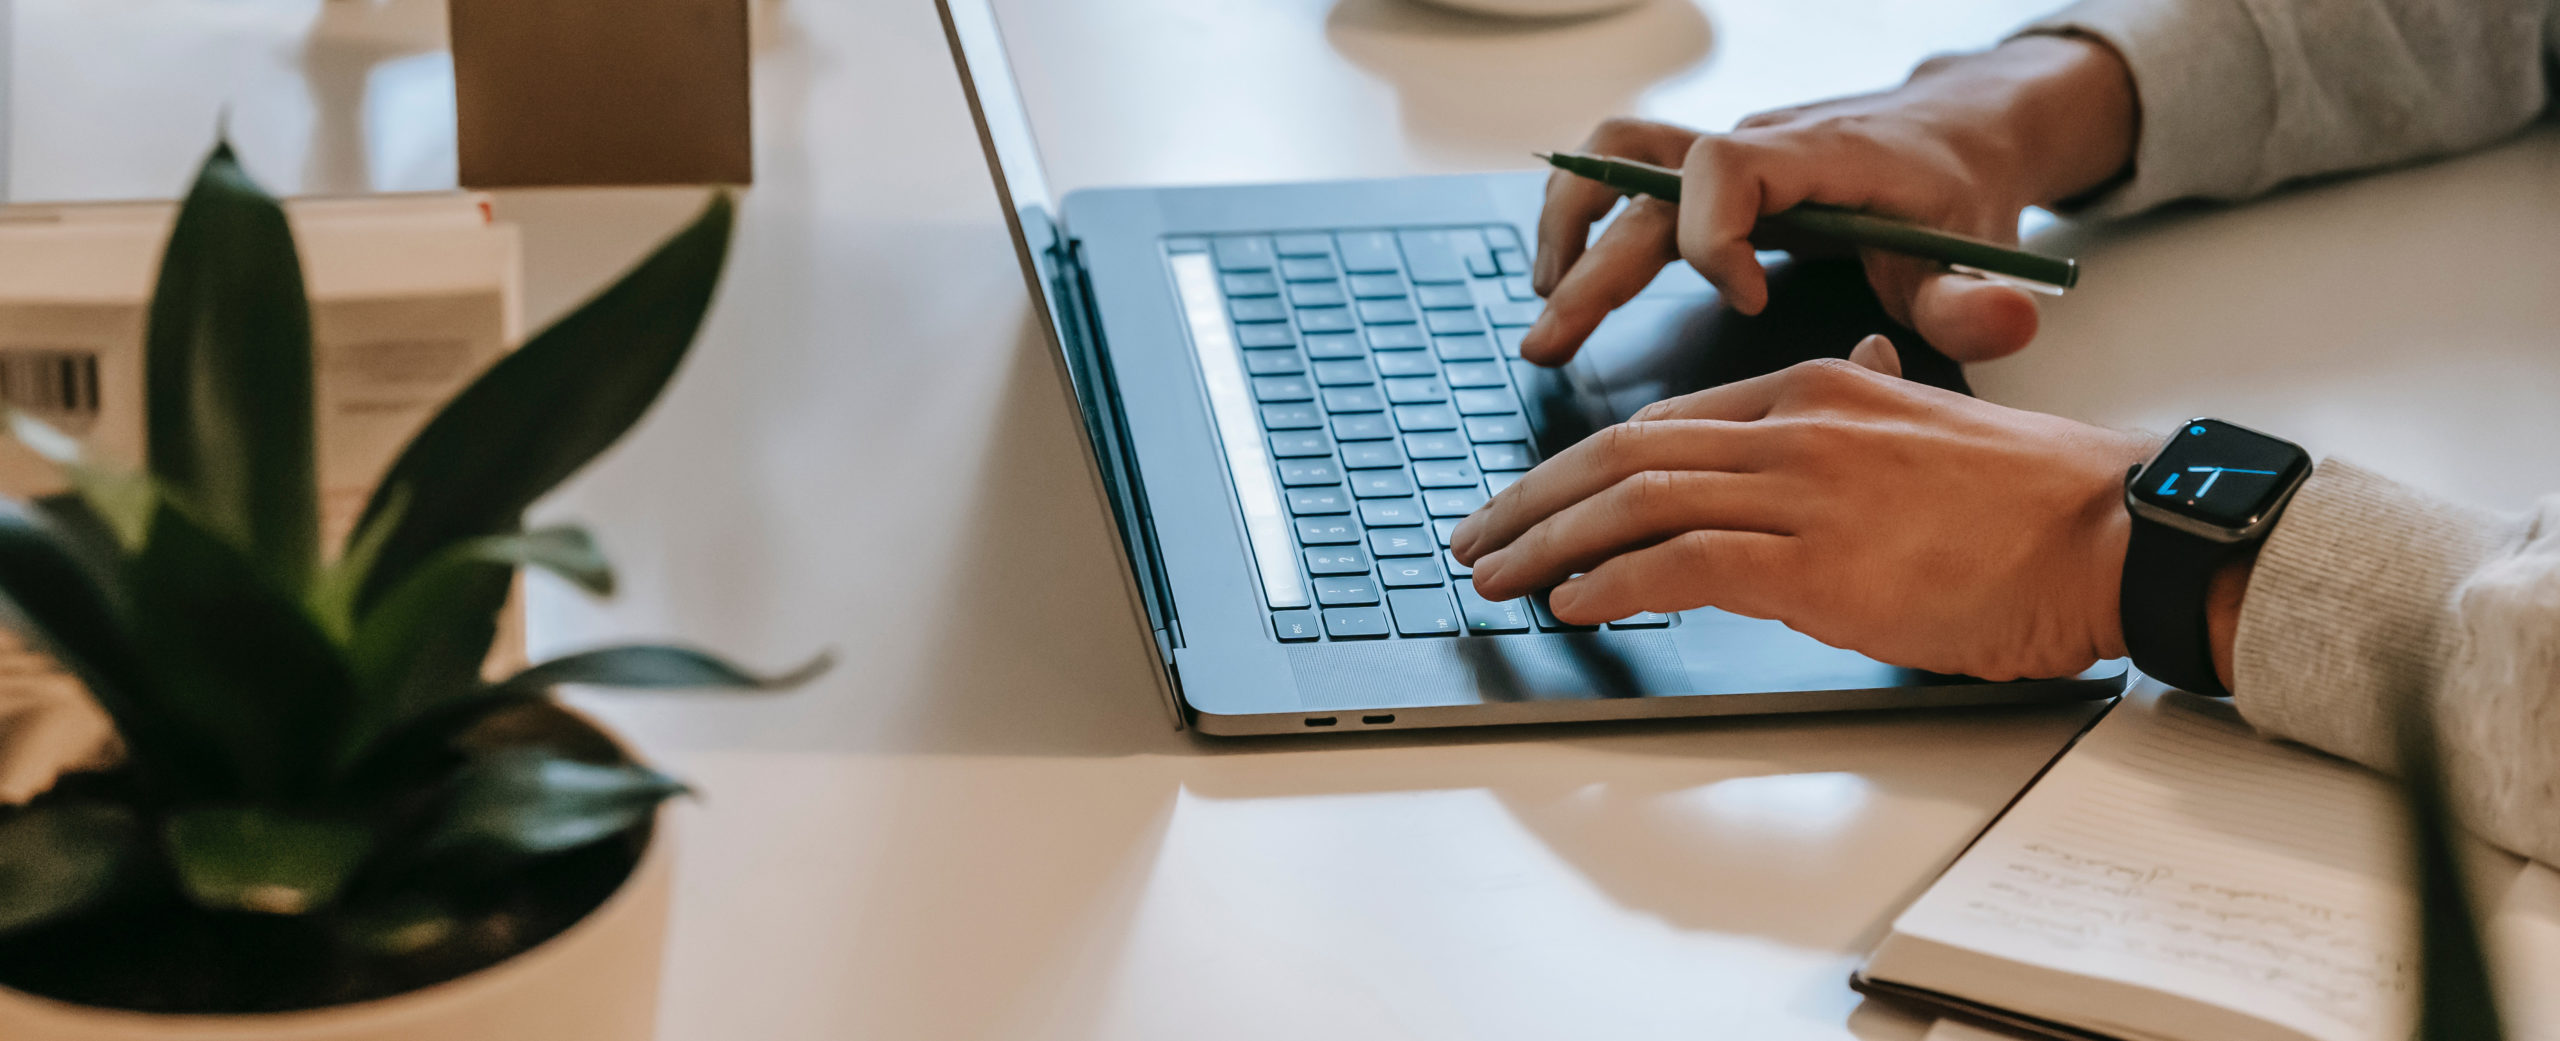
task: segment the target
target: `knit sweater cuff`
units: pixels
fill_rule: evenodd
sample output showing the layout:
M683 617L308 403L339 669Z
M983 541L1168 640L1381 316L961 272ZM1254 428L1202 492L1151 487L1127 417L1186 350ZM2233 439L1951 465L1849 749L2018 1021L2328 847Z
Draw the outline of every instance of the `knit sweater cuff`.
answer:
M2496 515L2436 499L2342 460L2323 461L2297 494L2259 553L2241 610L2234 651L2236 707L2258 729L2386 770L2396 761L2393 718L2402 698L2432 692L2454 655L2454 588L2500 547L2508 526Z
M2129 66L2139 105L2139 137L2130 177L2094 196L2071 201L2062 208L2076 216L2116 217L2187 197L2235 198L2254 189L2259 172L2258 144L2267 140L2274 126L2275 73L2255 20L2236 0L2083 0L2024 29L2027 34L2074 33L2096 38L2111 46Z

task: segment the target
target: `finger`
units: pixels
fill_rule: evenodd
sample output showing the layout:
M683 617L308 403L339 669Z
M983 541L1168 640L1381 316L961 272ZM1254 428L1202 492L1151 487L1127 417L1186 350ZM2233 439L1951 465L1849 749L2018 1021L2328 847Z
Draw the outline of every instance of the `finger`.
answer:
M1726 304L1745 314L1758 314L1767 304L1766 277L1749 237L1760 216L1803 201L1802 157L1794 151L1741 142L1734 137L1701 136L1689 150L1683 165L1683 194L1678 239L1680 252L1723 294Z
M1470 563L1507 544L1536 523L1632 475L1651 470L1740 471L1754 468L1764 436L1746 424L1705 422L1638 423L1630 421L1600 431L1538 465L1458 525L1451 534L1450 547L1462 563Z
M1559 620L1577 624L1600 624L1647 611L1667 613L1709 606L1760 619L1783 617L1790 591L1805 584L1805 556L1801 541L1793 536L1746 531L1704 530L1688 532L1653 546L1620 555L1557 587L1549 596L1549 607Z
M1559 170L1550 175L1539 223L1538 248L1532 271L1534 289L1542 295L1551 292L1588 247L1591 225L1607 214L1622 196L1620 192L1598 182ZM1603 122L1581 147L1584 152L1629 158L1659 164L1677 163L1696 132L1664 124L1622 119Z
M1548 296L1546 306L1520 344L1523 359L1549 366L1563 365L1607 315L1645 289L1662 269L1678 257L1675 241L1677 210L1674 204L1648 198L1636 200L1616 218Z
M1885 375L1900 378L1904 373L1896 350L1890 339L1880 334L1871 334L1859 342L1848 356L1851 362Z
M1903 254L1863 248L1857 251L1869 282L1883 308L1895 323L1907 327L1913 326L1913 304L1923 284L1932 277L1946 273L1944 265Z
M1986 361L2013 353L2031 342L2041 322L2034 298L2024 290L1987 279L1944 272L1921 282L1913 301L1911 326L1926 340L1960 362Z
M1533 267L1533 288L1542 295L1552 291L1564 273L1581 258L1589 239L1591 226L1614 208L1622 197L1618 192L1596 181L1560 170L1551 174L1539 221L1538 248Z
M1487 599L1508 599L1548 588L1621 554L1694 530L1741 530L1785 533L1792 523L1783 497L1771 494L1770 478L1759 474L1681 470L1656 470L1637 473L1544 519L1505 547L1486 555L1473 566L1475 586Z
M2040 323L2034 299L2023 290L1981 277L1951 272L1935 262L1873 250L1861 250L1869 280L1885 310L1895 321L1918 331L1929 344L1959 361L1983 361L2013 353L2031 341Z
M1642 407L1630 417L1629 422L1654 422L1670 420L1715 420L1733 423L1743 423L1767 417L1784 392L1791 370L1782 370L1654 402Z

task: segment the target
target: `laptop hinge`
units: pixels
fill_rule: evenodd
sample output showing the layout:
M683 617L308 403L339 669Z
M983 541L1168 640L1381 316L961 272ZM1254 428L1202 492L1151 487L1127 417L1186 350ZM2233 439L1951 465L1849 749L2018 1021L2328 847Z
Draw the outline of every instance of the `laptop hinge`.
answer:
M1062 336L1070 362L1076 369L1080 403L1114 517L1131 564L1159 656L1168 668L1182 640L1136 461L1109 356L1101 347L1099 322L1079 240L1062 236L1056 249L1056 290L1068 306L1061 308Z

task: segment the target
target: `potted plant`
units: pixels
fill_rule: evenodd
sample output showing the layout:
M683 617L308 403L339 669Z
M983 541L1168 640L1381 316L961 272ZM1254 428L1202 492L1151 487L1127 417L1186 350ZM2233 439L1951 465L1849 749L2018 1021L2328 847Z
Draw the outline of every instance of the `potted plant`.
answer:
M612 571L582 529L524 527L527 506L619 438L657 398L690 346L718 281L733 215L725 194L615 284L495 364L429 421L394 461L339 553L319 546L309 321L298 259L282 209L244 174L225 145L211 154L179 212L161 263L146 332L147 465L132 473L83 457L73 441L17 415L11 429L64 469L73 491L31 503L0 503L0 596L10 626L77 676L115 725L123 755L113 767L68 775L27 805L0 809L0 1037L13 1041L205 1038L534 1040L643 1039L652 1032L667 858L657 810L682 789L551 697L563 685L759 688L795 683L825 664L762 678L698 650L634 644L568 655L492 681L482 674L517 568L541 567L598 596L612 591Z

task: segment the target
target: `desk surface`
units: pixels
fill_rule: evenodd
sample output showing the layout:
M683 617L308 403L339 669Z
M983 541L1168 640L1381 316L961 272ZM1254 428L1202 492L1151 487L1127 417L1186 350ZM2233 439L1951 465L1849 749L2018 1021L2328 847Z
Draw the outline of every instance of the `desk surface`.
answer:
M671 633L769 664L832 646L844 664L810 689L776 698L643 697L590 702L707 795L683 810L679 892L664 1000L668 1041L882 1038L1916 1038L1922 1024L1858 1002L1843 979L1892 915L2080 722L2085 709L1841 717L1221 744L1171 732L1150 690L1147 647L1120 605L1104 510L1083 475L1066 406L1039 347L931 7L920 0L758 3L757 166L722 304L685 376L632 440L544 508L592 524L625 575L620 599L599 605L545 584L533 599L536 650ZM1975 372L1986 396L2101 422L2160 426L2199 412L2246 420L2478 501L2512 508L2560 480L2560 353L2547 345L2560 320L2560 138L2541 134L2480 157L2102 232L2065 229L2088 272L2031 352ZM2039 5L1952 0L1656 1L1621 17L1533 29L1485 25L1378 0L1014 0L1003 11L1060 186L1374 175L1508 167L1620 110L1720 126L1755 108L1889 83L1928 51L1988 43ZM432 4L18 1L10 187L16 198L166 193L183 180L223 99L252 166L274 184L320 191L431 187L451 180L450 103ZM676 191L542 191L503 195L503 214L525 226L533 317L555 314L681 220L698 196Z

